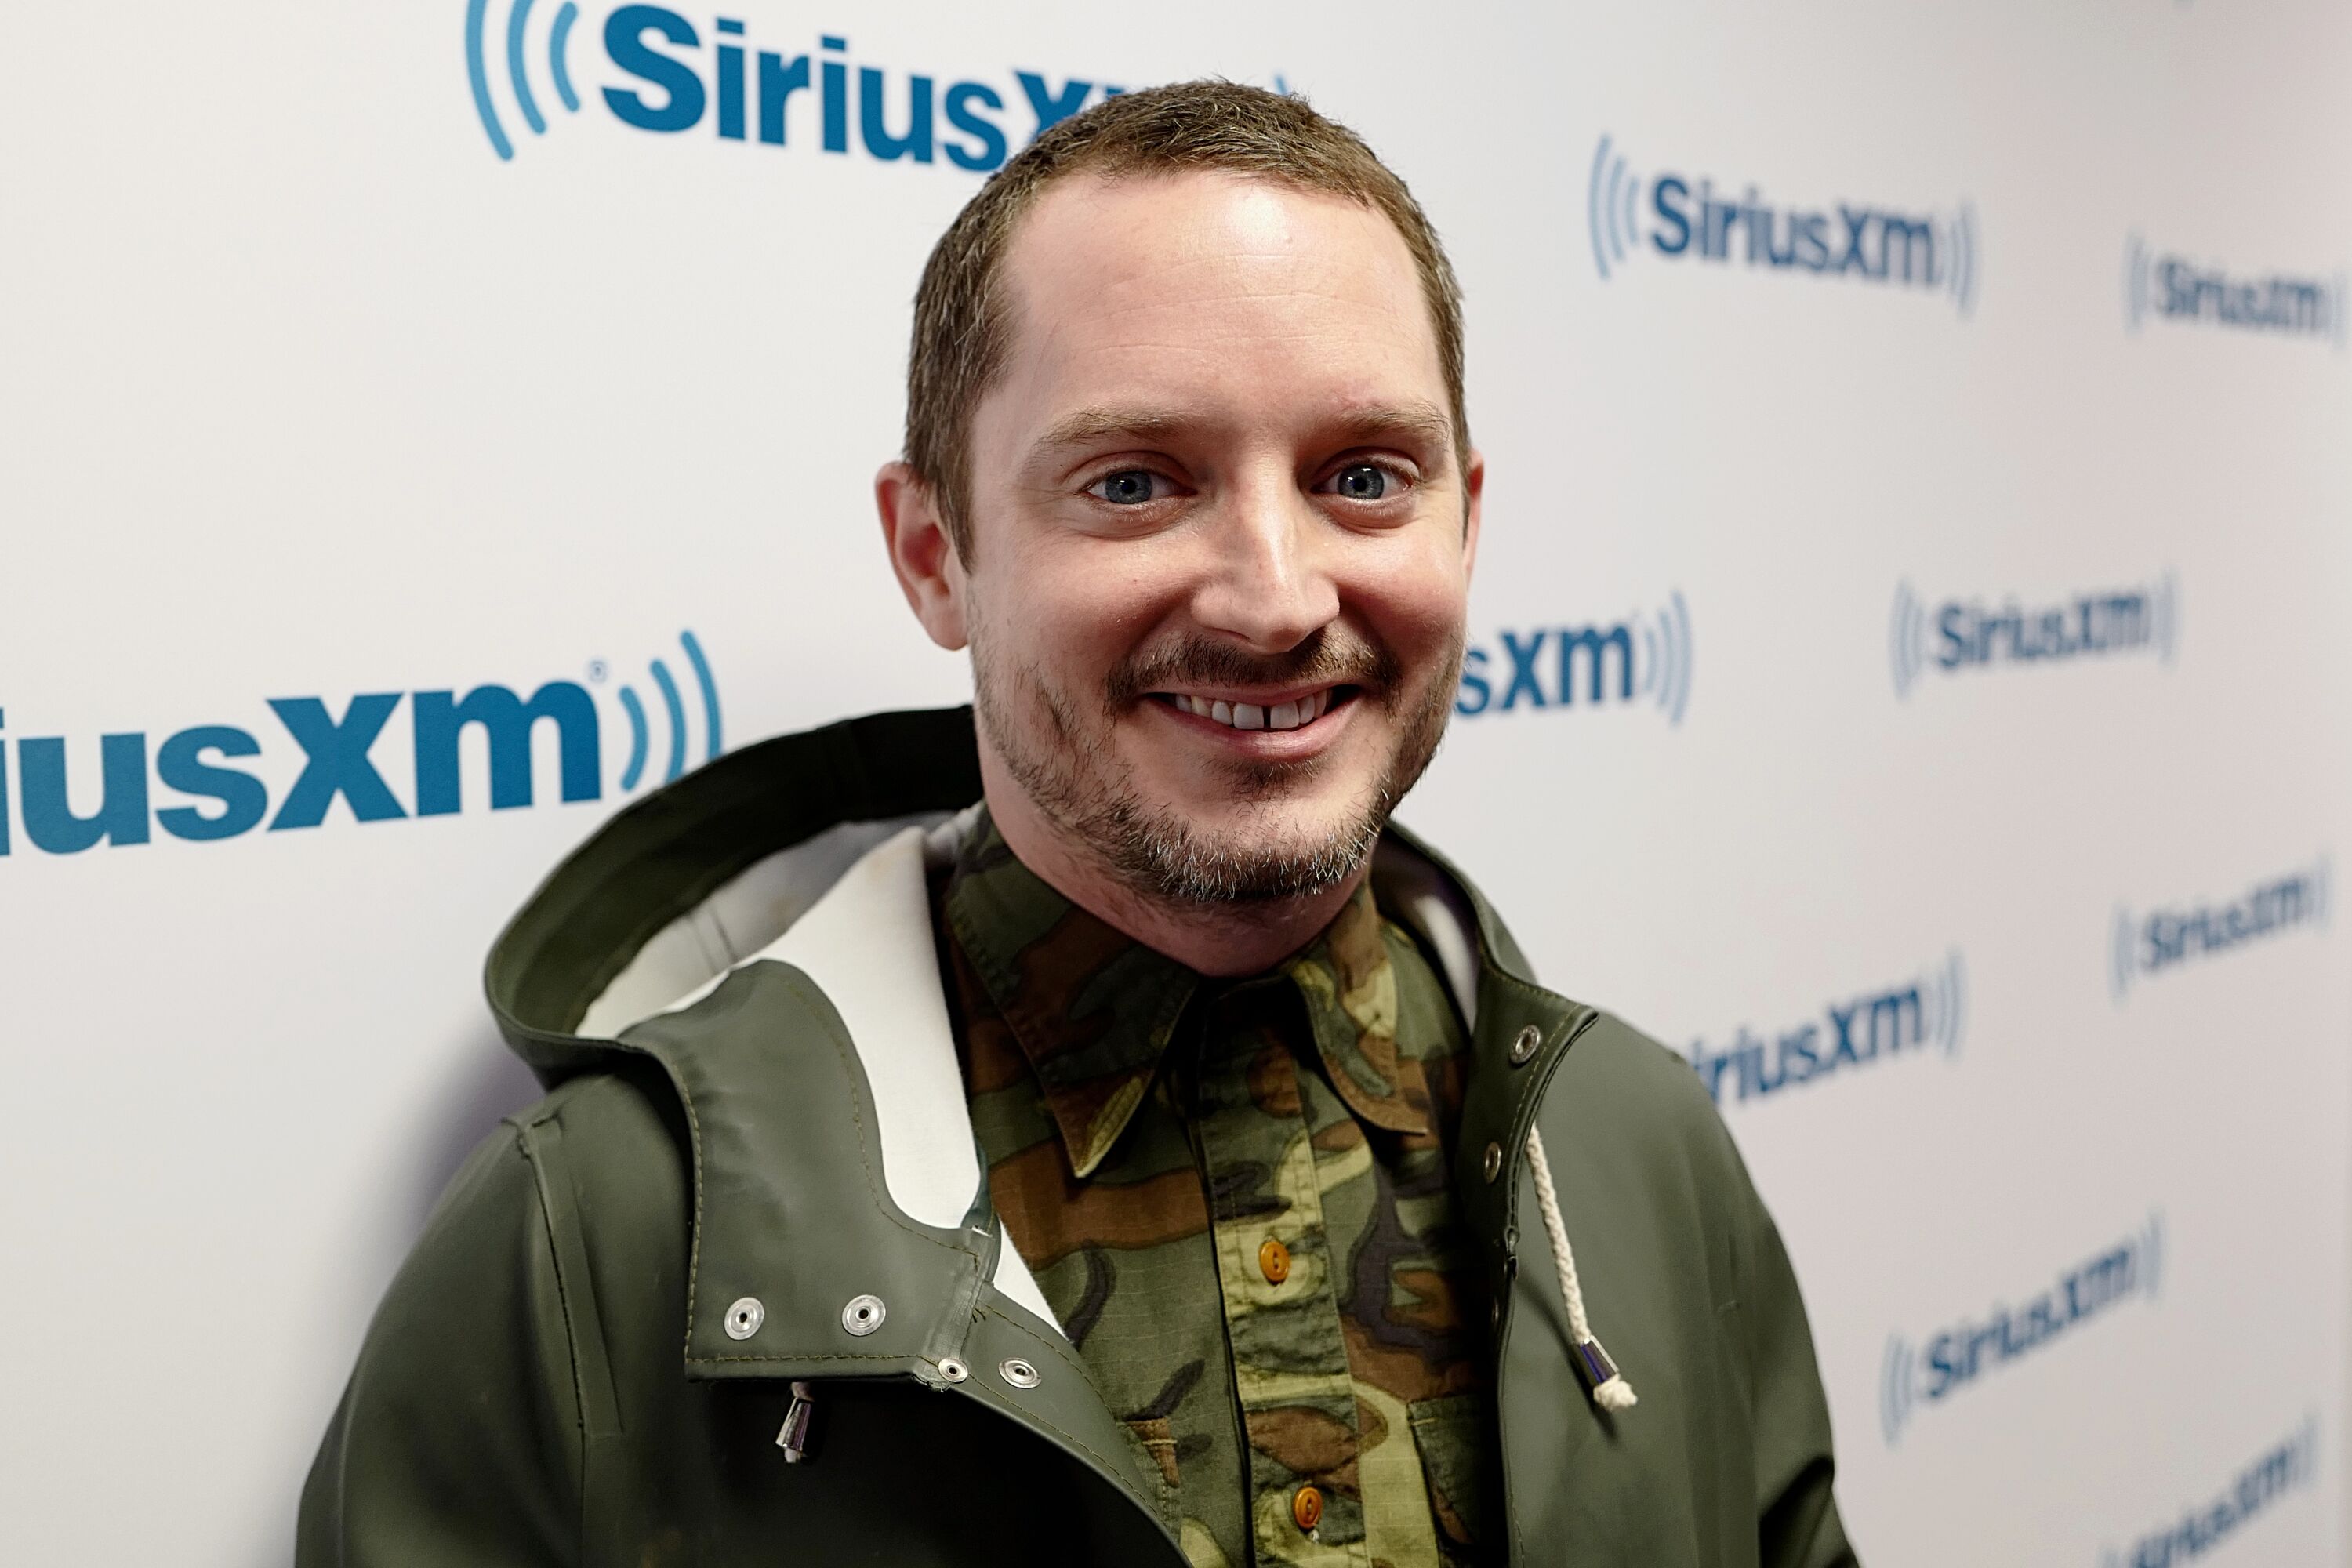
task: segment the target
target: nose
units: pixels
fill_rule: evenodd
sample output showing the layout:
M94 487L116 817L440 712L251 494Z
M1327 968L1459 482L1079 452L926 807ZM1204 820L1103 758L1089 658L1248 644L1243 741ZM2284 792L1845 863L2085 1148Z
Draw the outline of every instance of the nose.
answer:
M1286 473L1235 488L1204 529L1204 544L1211 559L1193 596L1192 614L1205 629L1229 637L1257 653L1281 653L1297 647L1339 615L1339 594L1325 545L1326 523Z

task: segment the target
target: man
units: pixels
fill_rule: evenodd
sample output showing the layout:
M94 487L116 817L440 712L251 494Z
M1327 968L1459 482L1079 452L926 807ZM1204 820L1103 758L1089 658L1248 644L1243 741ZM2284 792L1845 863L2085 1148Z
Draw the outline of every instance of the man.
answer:
M1433 752L1457 682L1484 471L1463 415L1460 300L1438 240L1407 191L1355 137L1294 100L1219 82L1120 97L1046 133L976 195L932 255L917 301L905 457L877 481L889 559L928 635L972 655L978 724L963 712L877 716L740 752L624 813L555 873L499 941L488 985L510 1042L553 1088L461 1172L380 1313L306 1489L299 1555L314 1563L1832 1563L1852 1562L1833 1502L1828 1420L1790 1264L1705 1093L1679 1060L1612 1019L1537 987L1500 920L1452 868L1387 820Z

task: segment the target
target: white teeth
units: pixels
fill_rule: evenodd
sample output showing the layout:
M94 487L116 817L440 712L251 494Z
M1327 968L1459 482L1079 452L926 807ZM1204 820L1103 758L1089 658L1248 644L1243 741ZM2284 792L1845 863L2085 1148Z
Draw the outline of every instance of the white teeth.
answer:
M1311 723L1331 710L1334 700L1333 689L1326 689L1309 696L1272 705L1232 702L1187 694L1176 694L1171 700L1177 709L1242 731L1287 731Z

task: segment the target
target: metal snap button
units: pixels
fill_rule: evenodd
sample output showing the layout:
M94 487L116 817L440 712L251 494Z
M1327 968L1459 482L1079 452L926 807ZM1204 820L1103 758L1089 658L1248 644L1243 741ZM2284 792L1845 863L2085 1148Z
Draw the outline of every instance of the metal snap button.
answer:
M738 1341L748 1339L758 1331L764 1320L764 1306L758 1299L747 1296L737 1300L728 1309L724 1321L725 1331L730 1338Z
M952 1384L961 1384L969 1378L969 1370L965 1363L955 1358L941 1358L937 1363L938 1370L944 1380Z
M1499 1143L1490 1142L1485 1150L1483 1166L1485 1179L1489 1183L1496 1181L1501 1171L1503 1161L1503 1152Z
M1269 1237L1262 1245L1257 1258L1265 1278L1269 1283L1279 1285L1286 1281L1291 1272L1291 1255L1286 1247L1277 1239Z
M855 1336L864 1336L878 1330L887 1316L887 1308L879 1297L865 1294L854 1298L845 1305L842 1314L842 1323L846 1331Z
M1541 1029L1538 1026L1530 1025L1519 1031L1509 1050L1508 1060L1514 1067L1523 1065L1533 1058L1542 1043L1543 1036Z
M1040 1374L1036 1368L1025 1360L1017 1357L1005 1360L1000 1364L999 1373L1003 1381L1012 1386L1024 1389L1036 1387L1040 1381Z
M1324 1503L1319 1489L1311 1484L1300 1487L1293 1496L1292 1513L1296 1525L1304 1532L1314 1532L1323 1516Z

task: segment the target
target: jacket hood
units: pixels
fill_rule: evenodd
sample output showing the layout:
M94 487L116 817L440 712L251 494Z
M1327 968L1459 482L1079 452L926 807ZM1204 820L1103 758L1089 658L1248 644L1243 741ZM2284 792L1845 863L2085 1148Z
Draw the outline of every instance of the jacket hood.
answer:
M731 752L618 813L545 878L495 942L486 966L487 996L510 1046L549 1086L596 1064L605 1053L584 1047L671 1004L695 985L771 942L809 910L866 850L909 826L931 826L981 798L982 787L970 708L881 713L772 739Z

